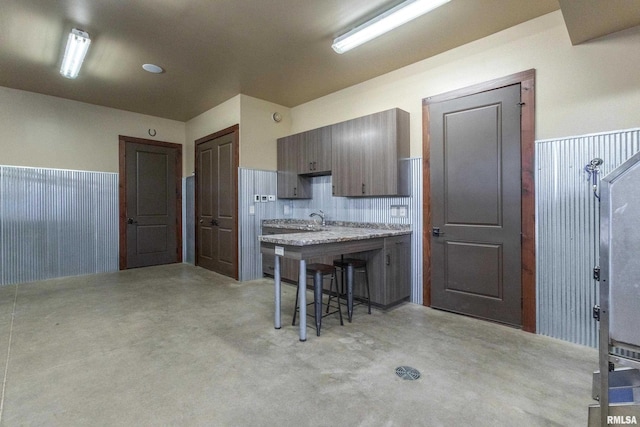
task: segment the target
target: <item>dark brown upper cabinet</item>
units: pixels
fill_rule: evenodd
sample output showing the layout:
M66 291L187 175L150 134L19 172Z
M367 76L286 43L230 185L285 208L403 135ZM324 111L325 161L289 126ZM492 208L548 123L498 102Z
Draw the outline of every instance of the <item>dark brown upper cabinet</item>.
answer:
M287 199L307 199L311 198L311 187L309 178L302 176L298 174L299 153L301 148L295 135L278 139L277 144L277 194L278 198Z
M331 127L327 126L298 134L291 137L297 139L300 148L298 168L298 173L301 174L313 176L327 175L331 173L332 161L331 149L332 145L331 134Z
M409 184L405 171L400 166L399 161L409 157L409 113L397 108L281 138L277 140L278 184L278 198L289 199L308 199L312 197L310 177L332 174L333 195L353 197L394 196L409 195Z
M312 198L310 180L311 176L329 175L331 171L332 160L331 151L331 126L315 129L278 139L277 157L278 167L278 198L289 199L307 199Z
M399 160L409 157L409 113L396 108L332 125L332 188L334 196L360 197L383 196L409 195L408 180L402 178L405 171L400 169Z

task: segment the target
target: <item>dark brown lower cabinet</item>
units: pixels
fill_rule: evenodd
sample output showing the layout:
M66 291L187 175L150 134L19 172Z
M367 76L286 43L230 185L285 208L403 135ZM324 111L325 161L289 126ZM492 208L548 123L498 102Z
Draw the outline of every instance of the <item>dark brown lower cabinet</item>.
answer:
M370 283L371 301L373 305L383 308L388 308L406 300L410 297L411 289L411 235L401 235L403 236L388 237L384 239L384 245L382 250L365 252L348 256L367 260L367 265ZM366 297L366 282L363 274L354 274L354 297L361 298Z
M362 259L366 259L369 276L371 299L372 305L382 308L388 308L406 300L410 297L411 287L411 235L406 235L384 238L383 249L353 254L344 254L345 257ZM299 261L281 257L280 262L281 280L294 284L298 282ZM354 275L354 298L363 300L366 296L366 288L364 275L359 273ZM263 274L270 277L274 277L274 256L262 255ZM277 234L300 233L300 230L264 227L261 234ZM332 264L333 260L341 258L332 256L306 260L307 264L316 263ZM323 287L328 291L330 283L327 277ZM311 289L312 281L309 277L307 285ZM341 277L337 278L340 284Z

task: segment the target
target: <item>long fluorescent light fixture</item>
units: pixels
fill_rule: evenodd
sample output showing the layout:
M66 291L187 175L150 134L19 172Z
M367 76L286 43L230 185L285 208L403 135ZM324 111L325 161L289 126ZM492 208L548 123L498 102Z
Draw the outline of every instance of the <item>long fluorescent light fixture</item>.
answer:
M69 35L60 71L63 76L70 79L74 79L77 77L91 42L89 34L81 30L73 29Z
M337 38L333 42L332 47L337 53L341 54L377 37L402 25L450 1L451 0L407 0L380 15Z

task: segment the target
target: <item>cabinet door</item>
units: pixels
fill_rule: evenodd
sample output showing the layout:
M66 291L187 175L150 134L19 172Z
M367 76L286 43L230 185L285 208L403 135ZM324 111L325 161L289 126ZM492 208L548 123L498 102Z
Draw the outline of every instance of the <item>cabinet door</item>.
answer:
M397 193L397 154L396 149L397 145L396 114L398 110L388 110L361 118L363 128L368 129L368 137L363 147L362 163L362 195L369 196L377 196L392 195Z
M309 181L305 178L298 175L298 168L299 146L295 137L286 137L277 140L277 161L278 165L277 188L278 198L295 199L306 199L311 198L311 189Z
M385 305L395 304L409 297L411 292L411 246L410 235L386 238L384 243L385 259Z
M379 250L375 250L354 254L349 254L350 258L366 259L369 276L371 304L385 308L398 304L410 296L411 288L411 235L406 235L384 238L383 247ZM366 289L364 276L357 273L354 277L353 293L355 297L362 299L366 296Z
M409 156L409 114L399 109L393 109L351 120L334 125L332 129L332 156L333 160L332 179L333 191L335 196L388 196L406 194L407 190L400 187L398 160Z
M332 165L331 148L332 144L331 137L331 127L328 126L320 128L294 135L298 142L300 151L298 169L298 174L325 175L331 173Z
M298 278L298 272L299 270L298 261L292 259L281 257L280 260L280 269L281 279L292 282L297 282ZM262 254L262 270L265 275L274 276L275 272L275 255L270 255ZM275 228L269 227L262 227L262 235L287 234L300 232L300 230Z
M332 188L334 196L353 196L362 195L362 168L363 164L362 159L363 148L365 145L366 138L363 120L355 119L333 125L332 130Z

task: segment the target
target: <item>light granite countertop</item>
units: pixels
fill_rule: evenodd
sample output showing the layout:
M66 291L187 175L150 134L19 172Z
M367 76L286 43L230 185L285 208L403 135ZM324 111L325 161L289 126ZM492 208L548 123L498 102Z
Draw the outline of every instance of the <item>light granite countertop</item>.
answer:
M258 241L263 242L283 245L302 246L379 238L410 234L411 230L410 225L400 224L363 223L336 221L327 221L323 227L318 221L283 219L277 220L264 220L261 225L273 228L292 229L300 229L300 233L275 234L258 236Z

